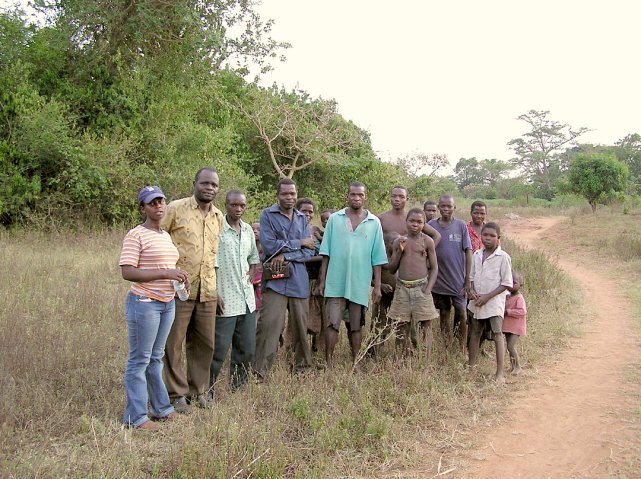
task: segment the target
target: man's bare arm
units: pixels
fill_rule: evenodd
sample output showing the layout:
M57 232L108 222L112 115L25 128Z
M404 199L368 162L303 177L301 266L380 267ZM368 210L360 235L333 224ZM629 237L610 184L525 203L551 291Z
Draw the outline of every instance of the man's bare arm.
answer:
M424 234L426 234L432 239L434 243L434 247L436 247L439 243L441 239L441 235L436 229L428 224L426 222L422 230Z

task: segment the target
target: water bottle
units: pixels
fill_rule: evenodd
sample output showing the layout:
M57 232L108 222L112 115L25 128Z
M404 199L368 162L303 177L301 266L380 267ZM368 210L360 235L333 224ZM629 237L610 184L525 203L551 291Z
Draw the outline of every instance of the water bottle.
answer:
M185 286L184 282L183 282L175 280L172 281L174 289L176 292L178 296L179 300L184 301L188 300L189 296L189 294L185 287Z

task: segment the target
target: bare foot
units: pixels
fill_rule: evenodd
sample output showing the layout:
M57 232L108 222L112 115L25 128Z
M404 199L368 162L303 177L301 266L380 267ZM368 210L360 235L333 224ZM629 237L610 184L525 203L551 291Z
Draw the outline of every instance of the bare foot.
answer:
M522 368L519 366L514 366L510 371L512 375L518 375L522 372Z
M501 373L502 374L497 374L495 377L495 382L498 384L505 384L505 378L503 374Z

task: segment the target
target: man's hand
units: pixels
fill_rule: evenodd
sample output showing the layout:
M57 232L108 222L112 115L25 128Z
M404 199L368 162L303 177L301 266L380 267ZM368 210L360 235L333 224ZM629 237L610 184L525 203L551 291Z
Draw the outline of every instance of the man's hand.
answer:
M382 283L381 286L381 292L387 294L393 293L394 289L391 285L384 283Z
M311 235L309 238L301 239L300 242L302 248L313 249L315 249L315 241L314 239Z
M223 316L224 314L224 308L225 310L224 302L223 298L220 296L217 297L216 314L218 316Z
M404 251L406 244L407 237L403 236L399 238L399 242L398 245L401 252L405 252Z
M285 260L284 254L280 254L274 257L273 257L270 263L271 263L271 268L272 272L276 273L280 273L281 272L283 263Z
M466 280L464 288L462 292L463 293L467 294L468 298L475 299L479 296L478 295L474 290L473 286L470 280Z
M394 250L397 251L403 252L405 248L406 242L407 237L404 236L400 236L394 243Z
M475 305L480 307L481 306L485 305L491 298L491 296L486 294L484 295L478 295L477 293L477 297L475 299Z
M380 303L382 296L380 287L374 287L372 291L372 301L375 305L376 304Z

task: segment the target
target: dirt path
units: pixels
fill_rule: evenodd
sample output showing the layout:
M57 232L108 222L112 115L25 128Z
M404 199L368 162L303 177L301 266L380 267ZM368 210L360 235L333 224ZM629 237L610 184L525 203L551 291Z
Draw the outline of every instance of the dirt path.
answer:
M635 452L628 447L636 434L628 421L634 401L630 393L633 385L625 379L626 369L639 357L640 349L631 332L631 309L616 281L596 272L594 264L577 264L578 259L567 255L559 259L560 266L578 280L585 293L589 310L594 312L585 329L585 334L554 364L522 392L514 392L514 401L506 412L507 419L497 429L481 431L482 438L467 471L453 476L475 478L592 478L611 477L621 457ZM557 238L552 228L561 218L516 219L503 225L508 236L515 238L529 247L550 251L556 242L566 242L567 238Z

